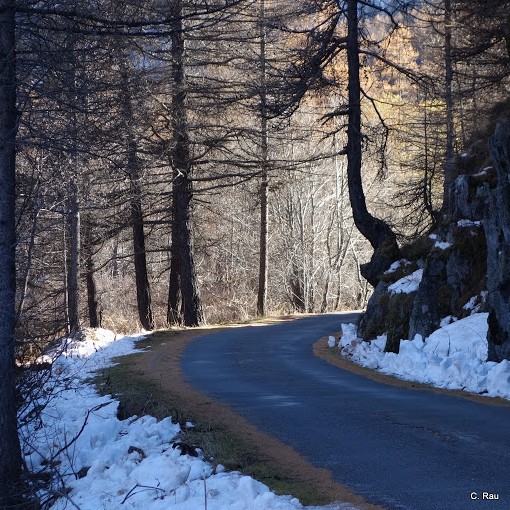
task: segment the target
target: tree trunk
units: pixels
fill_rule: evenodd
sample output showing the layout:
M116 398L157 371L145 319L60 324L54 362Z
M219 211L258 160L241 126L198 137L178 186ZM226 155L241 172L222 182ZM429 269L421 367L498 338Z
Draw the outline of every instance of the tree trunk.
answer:
M446 119L446 147L445 152L444 175L443 210L444 214L449 215L451 200L450 196L455 178L455 140L453 110L453 67L452 44L452 9L451 0L445 0L444 7L444 28L445 34L444 38L445 78L445 97Z
M79 304L79 289L80 267L80 217L78 193L78 189L76 181L76 175L72 175L69 187L67 219L68 239L68 245L67 249L68 253L67 295L68 321L68 332L72 334L80 330ZM72 161L76 163L76 155L73 155ZM75 174L75 167L70 172Z
M173 194L176 202L177 216L176 220L177 238L177 245L179 249L179 278L182 303L182 318L184 326L197 326L204 323L204 317L198 287L198 283L194 258L193 253L194 250L193 245L190 209L190 203L192 196L192 182L184 173L174 178Z
M167 323L170 325L181 324L181 316L179 308L179 304L181 297L180 291L179 270L179 251L177 229L177 216L175 194L174 196L172 206L172 231L171 235L170 262L170 273L168 299L167 318Z
M15 338L15 294L16 288L15 271L15 157L16 119L15 28L14 5L8 0L0 0L0 141L0 216L0 508L19 503L19 484L21 472L21 457L17 426L15 392L14 354Z
M100 317L98 311L97 289L94 276L95 270L93 256L93 250L92 227L89 215L86 215L84 222L84 256L85 276L87 292L87 300L89 323L89 327L96 328L100 327Z
M172 4L174 20L171 41L173 86L172 93L172 118L173 146L171 152L171 161L173 172L173 185L172 189L174 202L173 213L173 225L175 229L175 238L179 254L178 259L178 270L182 304L182 313L184 325L189 326L196 326L205 322L199 293L194 256L191 216L191 203L193 195L193 187L191 177L191 166L190 145L186 107L186 88L184 68L184 44L181 0L177 0Z
M265 19L265 0L259 0L260 4L259 15L259 65L260 75L259 112L260 126L260 160L261 170L260 199L260 229L259 252L259 267L257 301L257 316L264 316L266 312L267 285L268 271L267 264L268 242L268 148L267 101L266 52L266 28L264 23Z
M358 0L348 0L348 24L347 47L348 71L348 92L349 102L347 155L348 165L347 169L349 196L353 214L353 218L357 228L370 243L375 250L370 262L361 266L362 275L375 287L379 280L379 275L389 267L391 263L399 258L400 254L395 235L387 223L382 220L371 215L367 209L361 176L362 158L361 109L361 97L358 28Z
M137 305L140 323L147 331L155 328L151 304L151 296L147 265L144 226L144 218L142 206L142 193L140 185L141 171L140 162L138 158L138 146L133 128L134 119L128 80L127 70L123 69L122 76L122 112L126 131L127 171L130 182L130 219L132 228Z
M153 330L155 325L151 305L151 296L147 268L143 214L140 193L140 188L138 182L131 180L131 218L133 237L135 276L138 312L140 321L143 327L147 330Z
M267 262L268 236L268 187L267 168L263 171L262 180L260 187L260 219L259 262L258 290L257 297L257 315L262 316L266 315L267 277L268 273Z
M68 125L70 144L69 156L70 164L68 170L69 177L68 186L66 224L68 233L67 238L68 243L67 248L68 257L67 274L67 306L68 332L72 334L80 330L80 298L79 294L80 288L80 251L81 247L80 232L80 201L78 185L79 181L78 132L78 110L83 98L79 95L76 82L77 78L76 37L73 33L66 42L66 49L70 56L69 67L66 74L66 85L68 89L70 105Z

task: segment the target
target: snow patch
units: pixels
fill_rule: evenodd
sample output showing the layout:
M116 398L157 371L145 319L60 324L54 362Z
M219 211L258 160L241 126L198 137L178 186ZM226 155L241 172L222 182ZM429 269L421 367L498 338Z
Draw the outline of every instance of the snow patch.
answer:
M396 282L392 284L388 287L388 291L392 294L403 293L407 294L417 291L423 275L423 269L418 269L411 274L404 277L400 279Z
M388 270L386 270L384 274L390 274L394 272L400 268L400 267L404 267L409 265L412 263L405 259L400 259L399 261L393 262Z
M457 226L460 227L477 227L481 226L482 222L478 220L476 221L471 220L467 219L461 219L457 221Z
M482 306L486 301L487 295L487 291L482 291L480 294L472 297L469 300L463 307L464 310L471 312L471 315L479 312Z
M451 243L445 242L436 241L434 245L434 247L443 251L451 247L452 246Z

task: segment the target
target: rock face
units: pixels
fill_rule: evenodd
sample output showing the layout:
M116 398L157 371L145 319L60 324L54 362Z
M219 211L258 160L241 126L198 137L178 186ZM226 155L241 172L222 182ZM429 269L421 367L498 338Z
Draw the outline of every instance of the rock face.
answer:
M372 339L383 333L387 334L386 352L399 352L400 338L408 338L409 326L409 316L411 312L416 292L404 293L394 293L388 290L389 283L385 281L380 281L375 290L369 302L366 312L360 320L358 331L361 336L366 339Z
M444 306L442 306L442 300L438 298L443 290L445 285L446 273L446 262L444 254L439 249L433 249L426 259L423 276L421 283L414 301L409 320L409 336L406 338L414 338L416 334L420 334L424 337L427 336L435 330L441 319Z
M489 325L488 342L489 346L488 359L492 361L500 361L504 359L510 359L510 122L506 121L499 124L495 134L490 140L489 147L497 177L497 183L495 187L485 186L487 201L484 223L487 241L487 282L489 313Z
M451 190L452 206L446 221L433 234L414 243L414 247L402 247L401 252L407 259L396 272L388 271L381 276L381 280L369 302L365 316L360 321L358 332L366 341L384 333L388 335L386 351L398 352L401 339L412 339L416 335L428 336L439 327L442 319L450 315L459 318L469 315L471 309L465 305L478 295L478 311L489 311L488 359L493 361L510 360L510 120L500 124L494 136L490 139L489 150L494 167L487 166L488 160L484 161L485 168L460 162L471 173L458 176ZM395 281L412 273L418 267L423 268L423 275L418 290L405 295L394 295L388 290ZM483 297L488 293L487 302Z

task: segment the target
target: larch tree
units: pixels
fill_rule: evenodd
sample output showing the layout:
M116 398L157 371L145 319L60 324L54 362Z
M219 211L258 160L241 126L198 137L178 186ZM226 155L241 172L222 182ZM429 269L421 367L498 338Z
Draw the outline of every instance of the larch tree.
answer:
M132 230L133 246L133 254L135 270L135 281L138 313L140 322L146 330L154 330L154 320L151 303L151 294L148 273L146 251L146 238L144 230L144 217L142 199L142 191L140 182L142 177L142 169L140 160L137 136L135 130L135 115L133 110L131 84L128 71L128 62L126 58L120 65L121 69L120 81L121 109L124 129L126 160L125 167L129 182L130 221Z
M346 152L348 161L347 169L350 201L356 226L374 248L374 253L370 262L362 266L362 275L374 286L378 283L379 277L400 255L395 233L385 221L372 215L367 209L362 180L362 140L361 107L360 58L360 42L359 11L360 3L356 0L348 0L346 7L347 27L346 46L348 69L348 119Z
M205 321L199 290L194 255L191 208L193 195L192 167L186 99L187 91L185 65L185 43L183 17L184 13L181 0L176 0L172 6L172 15L174 20L172 24L171 46L172 98L172 143L169 153L169 157L172 170L172 195L173 207L171 261L172 262L170 282L168 319L172 320L176 313L176 296L178 292L173 286L178 282L182 303L182 321L185 326L196 326L201 324Z
M269 177L268 142L267 76L266 21L266 7L265 0L259 0L259 75L259 94L260 164L261 179L259 191L260 199L260 229L259 252L259 267L257 301L257 315L264 316L266 312L267 284L268 272L267 264L268 260L268 181Z
M388 17L391 24L395 23L392 12L383 5L375 2L360 2L356 0L327 2L320 6L320 24L309 31L310 44L293 90L294 95L289 102L298 101L311 89L323 86L332 87L327 75L328 67L334 65L341 54L346 60L347 86L347 95L345 103L338 106L325 117L330 120L336 117L346 118L346 144L341 153L347 157L347 169L349 196L355 224L358 229L370 243L374 251L370 261L361 266L361 274L374 286L379 282L379 277L400 255L396 234L386 221L370 213L367 207L362 175L364 145L367 137L363 134L362 113L362 98L368 97L362 86L360 76L361 58L370 58L382 61L395 68L399 67L371 48L370 43L362 29L361 20L369 19L379 12ZM362 11L364 17L360 18ZM340 35L341 30L345 31Z

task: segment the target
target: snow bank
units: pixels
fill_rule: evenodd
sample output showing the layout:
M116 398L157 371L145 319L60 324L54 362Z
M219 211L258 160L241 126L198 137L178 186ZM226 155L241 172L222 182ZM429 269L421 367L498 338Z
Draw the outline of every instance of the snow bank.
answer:
M159 421L149 416L135 417L121 421L116 416L118 402L109 397L99 396L93 387L85 382L95 370L109 366L113 357L135 352L134 342L143 335L119 338L107 330L93 330L85 340L66 340L61 354L52 356L54 378L47 382L47 394L51 396L48 402L38 402L46 405L39 420L31 422L21 433L27 465L34 472L47 469L48 464L55 466L53 485L49 491L39 494L52 510L79 508L83 510L113 509L140 510L199 510L207 506L208 510L295 510L304 508L297 499L287 496L277 496L262 483L236 472L229 473L219 466L214 474L212 465L199 458L180 454L180 450L171 446L181 429L168 418ZM350 505L327 506L330 510L353 509Z
M370 342L364 342L356 338L354 325L341 325L344 335L338 344L342 354L360 365L402 378L448 389L459 389L495 397L510 399L510 362L506 360L500 363L487 362L487 313L476 313L468 317L448 324L444 321L444 326L434 332L427 338L423 339L418 335L412 340L401 341L399 354L384 352L386 340L385 334Z

